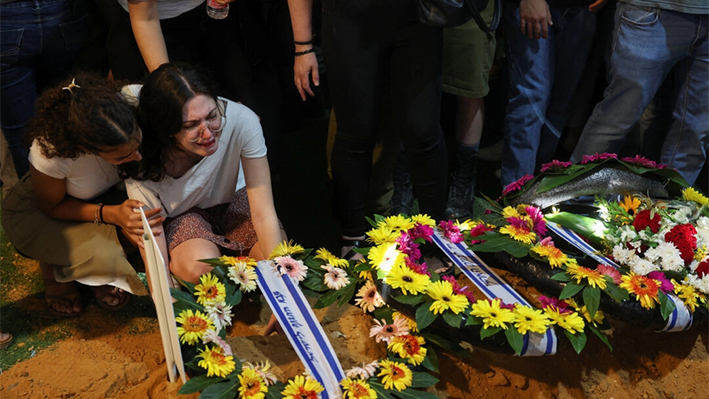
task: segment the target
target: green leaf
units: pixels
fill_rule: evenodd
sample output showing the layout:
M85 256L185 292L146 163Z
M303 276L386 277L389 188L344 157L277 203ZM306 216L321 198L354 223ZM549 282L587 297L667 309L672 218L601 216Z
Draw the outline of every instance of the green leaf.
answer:
M424 391L420 391L412 389L407 389L403 391L392 391L392 394L396 397L402 399L439 399L439 397L432 393Z
M238 289L229 294L226 299L227 304L234 306L234 307L240 303L242 299L243 295L242 290Z
M588 286L584 288L582 296L583 296L584 305L586 306L591 318L594 317L598 309L600 301L600 288Z
M585 286L579 285L573 282L568 282L562 291L559 296L559 299L565 299L573 297L576 294Z
M480 330L480 334L481 340L485 340L484 339L497 333L503 329L500 327L493 327L491 328L483 328Z
M328 292L321 296L320 297L314 306L314 308L319 309L321 309L329 306L338 298L339 294L339 292L335 290L333 290Z
M419 331L423 330L425 328L431 324L437 317L434 313L429 310L429 306L425 304L417 308L416 313L416 318L415 316L416 321Z
M566 273L562 271L555 274L551 277L551 281L552 280L563 282L570 282L571 280L571 278L565 274Z
M521 350L523 349L524 341L523 335L512 325L505 330L505 335L509 344L518 356L521 355Z
M449 311L445 311L442 315L444 320L452 327L457 329L461 327L462 319L463 315L461 314L463 313L455 314Z
M629 299L629 294L627 290L621 288L613 282L612 278L605 276L608 282L605 290L603 291L616 301L621 302Z
M310 289L314 291L321 292L325 291L329 289L322 279L322 276L315 274L309 274L307 278L303 282L303 286Z
M239 384L234 384L233 382L225 381L210 386L204 389L201 394L199 398L202 399L232 399L237 397Z
M346 286L337 291L341 294L340 295L338 303L338 306L342 306L350 301L355 294L356 288L356 282L353 280Z
M425 339L427 343L431 343L440 347L452 353L454 353L460 357L466 357L470 358L472 357L468 351L461 347L458 341L454 341L429 332L420 333Z
M439 379L426 372L415 372L415 370L412 374L412 388L426 388L430 386L434 385L439 382Z
M436 351L429 347L427 350L427 356L421 364L425 368L434 372L439 372L439 362L438 357Z
M366 221L372 226L372 227L377 228L377 221L374 220L367 216L365 216ZM377 216L379 215L375 215L375 217Z
M186 292L178 290L174 288L170 288L171 296L177 301L172 305L176 308L189 309L205 311L204 307L196 302L196 300L193 296Z
M177 394L190 394L202 391L207 387L212 385L220 381L223 381L223 379L218 377L208 377L205 375L199 375L189 379L179 390Z
M572 346L577 353L580 354L586 343L587 339L586 334L582 332L578 332L575 334L571 334L568 330L564 330L565 335L569 340Z
M508 236L492 232L486 232L484 235L476 237L476 239L486 240L484 242L476 244L470 246L470 250L477 252L499 252L504 251L515 257L522 257L527 255L529 247L530 246L514 240Z
M479 325L483 324L482 318L476 316L470 315L469 316L465 324L466 326L475 325Z
M658 297L660 301L660 308L663 319L666 320L676 308L674 302L669 299L667 295L660 291L658 291Z
M604 238L603 232L609 228L602 221L592 218L567 212L557 212L543 215L548 220L570 229L582 236L588 238L593 244L598 245L601 243Z
M265 397L267 399L282 399L282 397L281 393L285 388L285 384L279 381L274 384L269 386L268 385L268 390Z
M412 305L412 306L420 304L424 300L424 296L422 295L408 295L400 294L402 295L394 296L390 296L398 302L403 304Z
M613 349L609 341L607 336L601 333L593 324L589 323L585 326L589 329L609 348L612 353Z
M388 399L393 399L395 398L389 394L393 392L392 391L385 389L383 385L379 382L370 379L369 383L371 388L376 392L377 396L377 398Z

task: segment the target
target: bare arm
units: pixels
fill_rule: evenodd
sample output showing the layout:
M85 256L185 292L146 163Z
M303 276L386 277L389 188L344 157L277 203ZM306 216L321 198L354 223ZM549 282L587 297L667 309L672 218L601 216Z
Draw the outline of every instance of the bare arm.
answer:
M296 56L294 60L294 82L304 102L306 99L306 93L313 97L315 95L310 86L310 78L312 75L312 80L315 86L319 86L319 75L317 59L315 53L312 53ZM292 25L294 41L299 42L307 42L311 41L313 36L312 27L312 6L313 0L288 0ZM313 44L305 45L301 45L295 44L295 53L302 52L313 48Z
M266 156L258 158L246 158L242 157L241 160L246 182L246 186L252 220L258 239L258 244L263 255L268 257L278 244L283 241L273 200L270 177L270 172Z
M165 41L161 29L157 4L157 0L141 1L129 0L129 12L133 33L144 61L149 71L151 72L163 64L169 62Z

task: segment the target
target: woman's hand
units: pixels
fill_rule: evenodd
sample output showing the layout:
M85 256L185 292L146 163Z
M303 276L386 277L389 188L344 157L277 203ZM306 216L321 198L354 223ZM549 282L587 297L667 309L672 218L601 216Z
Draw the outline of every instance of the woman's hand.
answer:
M314 93L310 85L310 79L312 76L312 81L315 86L319 86L319 74L317 57L314 52L298 56L295 56L294 65L294 81L297 88L303 101L307 100L306 93L314 97ZM296 46L296 52L304 51L308 49L305 45L303 50L297 48L301 46Z
M531 39L548 38L548 26L553 25L549 7L545 0L521 0L519 9L520 17L520 29L522 33L526 35Z
M105 223L109 223L117 226L121 228L126 236L134 243L138 245L142 245L141 237L144 232L141 216L138 209L145 205L137 200L129 199L118 205L108 206L104 206L103 211L103 219ZM164 219L162 216L154 217L161 212L161 208L155 208L144 212L148 220L154 235L159 235L162 230L157 227L163 223Z

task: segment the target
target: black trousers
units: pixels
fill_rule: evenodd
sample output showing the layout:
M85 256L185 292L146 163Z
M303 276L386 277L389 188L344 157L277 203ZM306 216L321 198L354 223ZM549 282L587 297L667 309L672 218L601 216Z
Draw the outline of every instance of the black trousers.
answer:
M447 155L439 120L441 91L441 62L442 30L418 22L414 2L410 0L324 0L322 39L333 105L337 120L337 130L332 159L332 169L335 191L335 207L339 214L343 234L349 236L363 235L367 227L364 215L372 164L373 151L385 90L390 89L394 123L403 143L420 211L438 219L442 217L445 204L447 177Z

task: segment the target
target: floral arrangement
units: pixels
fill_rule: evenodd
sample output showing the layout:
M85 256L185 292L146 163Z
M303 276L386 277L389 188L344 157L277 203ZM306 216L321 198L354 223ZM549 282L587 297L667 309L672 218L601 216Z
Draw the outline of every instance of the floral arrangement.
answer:
M255 293L257 275L255 271L256 261L250 258L222 256L216 259L202 260L214 267L213 271L200 277L199 284L181 282L187 291L172 289L178 334L181 344L196 347L197 357L184 364L197 373L179 391L180 395L201 392L201 397L238 398L245 399L282 398L287 399L318 398L324 387L309 375L297 375L285 383L278 381L268 362L260 363L240 362L226 340L226 329L232 322L232 311L241 301L243 296ZM422 364L436 371L438 366L427 358L423 338L408 334L409 329L401 316L395 316L395 323L375 323L373 336L377 342L385 341L392 355L346 371L346 378L340 382L345 399L403 398L436 399L436 395L418 389L434 385L438 380L428 373L412 370L412 366ZM274 267L283 275L317 290L326 289L335 293L320 301L331 303L349 292L354 294L357 278L348 261L337 258L323 248L314 254L298 245L284 242L277 247L271 257ZM381 297L360 300L361 306L380 306ZM366 283L360 291L368 289Z

